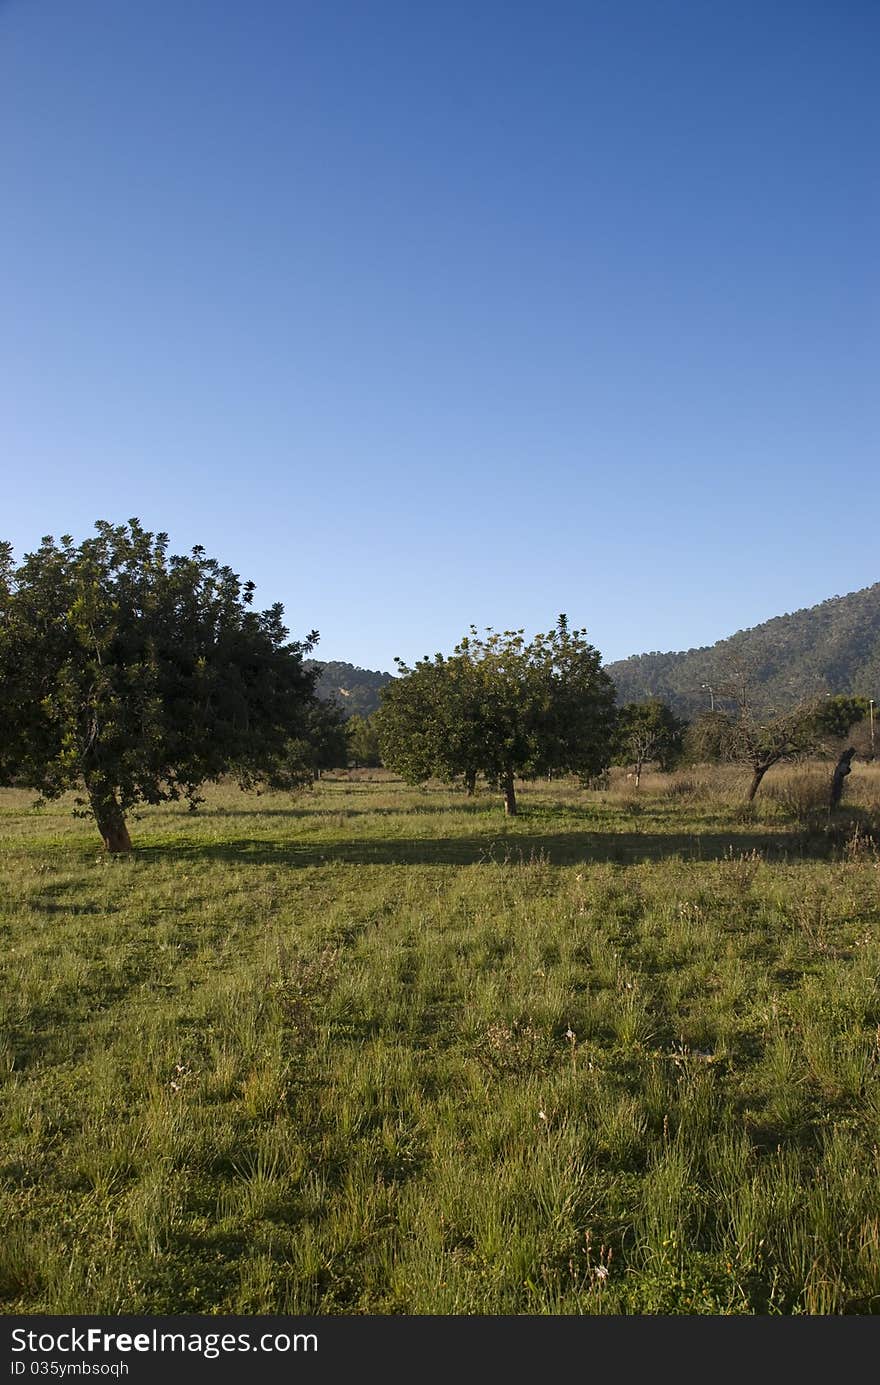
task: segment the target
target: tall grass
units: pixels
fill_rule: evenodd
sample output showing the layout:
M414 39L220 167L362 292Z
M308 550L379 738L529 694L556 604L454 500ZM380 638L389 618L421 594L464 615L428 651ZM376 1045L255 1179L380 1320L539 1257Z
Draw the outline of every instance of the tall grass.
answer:
M880 1309L880 993L880 864L873 845L879 773L859 766L834 823L805 823L795 790L764 796L743 822L736 775L645 776L637 796L617 777L605 791L564 783L524 788L521 817L506 822L493 796L407 788L383 774L331 777L300 799L216 789L196 818L172 806L144 811L132 860L104 857L89 825L15 790L0 795L3 954L0 1147L0 1294L5 1311L67 1313L866 1314Z

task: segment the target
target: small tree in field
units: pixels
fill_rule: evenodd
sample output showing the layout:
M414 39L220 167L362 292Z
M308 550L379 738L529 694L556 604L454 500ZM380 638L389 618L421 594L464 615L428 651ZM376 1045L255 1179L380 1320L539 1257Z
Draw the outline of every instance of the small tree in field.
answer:
M289 760L290 744L306 732L306 715L313 702L314 673L304 671L302 659L319 638L314 630L303 642L289 643L280 604L260 613L251 609L253 587L195 547L189 556L168 556L168 536L146 532L135 518L119 528L99 521L96 536L75 547L70 537L48 538L15 569L10 544L0 544L0 782L24 782L51 798L80 786L108 851L132 849L125 817L134 804L186 797L194 808L199 786L232 771L246 787L269 775L275 783L295 782L303 771Z
M641 703L629 703L619 710L615 731L615 764L632 765L636 788L640 783L641 774L646 762L658 761L663 769L669 768L679 752L686 723L675 716L667 705L657 698Z
M285 777L302 778L304 782L314 784L325 770L346 767L348 754L347 727L344 712L333 702L315 697L305 709L297 738L291 741L280 775L276 773L267 776L267 782L272 786L286 786Z
M563 615L553 630L526 643L523 631L488 632L482 638L474 627L448 658L440 654L419 662L411 669L400 663L400 677L382 690L382 704L377 715L384 762L411 782L462 777L471 793L478 772L502 790L506 814L517 813L514 777L573 771L584 776L597 773L607 764L614 716L614 688L597 652L585 639L585 630L570 630Z
M776 712L756 710L749 679L750 671L741 669L734 672L729 681L716 687L715 698L723 698L733 710L705 714L693 724L690 745L691 753L699 753L700 736L705 736L706 745L730 763L740 764L752 771L746 801L752 803L766 773L776 764L815 751L823 734L820 729L820 703L814 698L789 709Z
M381 758L378 733L374 717L364 717L354 713L345 723L346 748L348 760L357 768L368 768L379 767L382 763Z

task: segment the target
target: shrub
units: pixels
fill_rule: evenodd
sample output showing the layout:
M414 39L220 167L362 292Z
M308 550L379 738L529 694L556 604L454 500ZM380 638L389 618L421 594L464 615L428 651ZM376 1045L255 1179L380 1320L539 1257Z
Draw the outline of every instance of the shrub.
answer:
M830 775L803 769L767 785L765 792L767 797L776 803L790 816L799 821L806 821L829 807Z

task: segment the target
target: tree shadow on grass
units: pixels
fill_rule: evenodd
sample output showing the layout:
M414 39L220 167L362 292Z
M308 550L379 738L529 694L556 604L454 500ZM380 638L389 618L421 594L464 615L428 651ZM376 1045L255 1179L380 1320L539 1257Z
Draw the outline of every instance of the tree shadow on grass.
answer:
M271 864L304 867L333 863L357 865L414 865L525 864L540 860L556 865L604 863L630 864L662 860L710 861L757 852L775 861L790 854L791 842L783 836L763 837L756 833L716 832L699 834L593 833L539 834L441 838L395 838L318 842L277 841L243 838L201 843L188 840L138 848L139 858L221 862L239 865Z
M497 813L497 801L472 802L464 800L460 802L453 801L442 805L428 803L417 803L402 807L379 807L353 808L341 805L334 806L325 802L279 808L263 808L258 805L241 809L232 809L222 806L199 807L197 815L201 818L269 818L292 819L308 818L313 820L364 817L391 817L422 816L453 813L479 816ZM177 810L177 816L191 817L190 810L184 807ZM564 808L557 816L567 816Z

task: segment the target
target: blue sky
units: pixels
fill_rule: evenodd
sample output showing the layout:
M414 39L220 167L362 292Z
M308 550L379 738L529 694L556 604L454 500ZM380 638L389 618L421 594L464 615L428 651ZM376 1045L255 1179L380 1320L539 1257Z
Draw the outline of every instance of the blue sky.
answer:
M423 3L182 0L0 0L0 450L4 479L0 532L22 556L47 533L85 538L98 518L168 531L175 552L197 543L256 583L260 604L282 600L293 636L320 629L319 656L381 668L453 646L470 624L546 630L564 610L609 660L645 651L702 645L770 617L878 581L878 142L880 9L874 0L562 0Z

